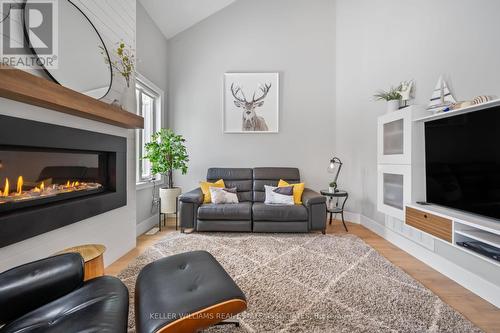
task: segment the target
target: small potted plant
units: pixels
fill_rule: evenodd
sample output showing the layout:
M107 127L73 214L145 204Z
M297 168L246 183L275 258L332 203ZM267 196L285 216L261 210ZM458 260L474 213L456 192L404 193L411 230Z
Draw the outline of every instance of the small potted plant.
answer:
M145 144L146 154L142 159L148 159L151 163L151 170L153 175L160 174L166 177L167 182L166 186L160 189L161 207L161 212L165 214L173 214L176 210L176 199L182 192L180 187L174 187L173 174L174 170L180 170L183 175L187 173L189 158L185 144L185 139L180 135L175 134L172 129L162 129L158 132L153 134L151 142Z
M397 86L399 87L391 87L388 91L380 90L374 95L375 100L379 101L383 100L387 102L387 112L397 111L400 107L401 97L401 85Z
M134 50L124 42L122 41L116 44L116 49L114 49L114 58L117 60L110 60L103 46L99 46L102 54L106 63L111 66L113 75L116 72L120 74L124 79L126 84L123 91L119 102L120 102L122 108L130 112L135 112L136 104L136 99L134 79L135 59Z
M329 183L329 192L331 193L335 193L337 190L337 183L334 181L333 181Z

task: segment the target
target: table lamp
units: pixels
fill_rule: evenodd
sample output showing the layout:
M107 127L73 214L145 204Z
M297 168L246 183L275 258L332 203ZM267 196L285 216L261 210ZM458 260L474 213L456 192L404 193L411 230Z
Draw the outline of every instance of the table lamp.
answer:
M339 158L337 157L333 157L330 161L328 168L329 169L327 169L329 173L335 174L334 181L332 181L336 184L337 184L338 177L341 170L343 164ZM335 187L335 192L337 192L336 186Z

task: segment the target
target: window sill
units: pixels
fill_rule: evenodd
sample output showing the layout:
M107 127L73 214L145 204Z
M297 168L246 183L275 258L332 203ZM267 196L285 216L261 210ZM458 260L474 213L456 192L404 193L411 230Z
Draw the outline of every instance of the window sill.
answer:
M151 188L154 186L160 186L164 185L164 181L161 179L159 180L155 180L154 182L148 181L137 182L136 185L136 190L142 190L146 189Z

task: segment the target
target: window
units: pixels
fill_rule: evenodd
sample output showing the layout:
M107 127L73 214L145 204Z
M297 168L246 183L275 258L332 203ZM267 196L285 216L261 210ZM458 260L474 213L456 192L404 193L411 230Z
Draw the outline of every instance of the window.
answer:
M144 129L139 129L137 135L137 183L147 182L157 175L151 175L150 162L141 158L146 154L144 145L150 141L153 134L161 129L161 118L163 106L163 92L157 87L145 78L137 74L136 86L137 114L144 118Z

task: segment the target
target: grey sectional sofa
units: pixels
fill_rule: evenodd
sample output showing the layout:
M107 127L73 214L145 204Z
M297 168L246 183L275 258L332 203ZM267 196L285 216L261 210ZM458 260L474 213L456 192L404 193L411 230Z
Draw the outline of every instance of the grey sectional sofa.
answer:
M298 168L278 168L266 167L264 168L210 168L207 173L207 181L214 182L222 178L228 188L236 187L240 203L220 205L212 204L203 204L203 194L200 188L183 194L179 198L179 213L181 232L185 229L193 229L200 231L263 232L298 232L321 231L325 234L326 224L326 199L318 193L306 188L302 197L303 205L285 206L264 204L265 196L264 185L276 186L281 178L290 183L300 183L300 174Z

